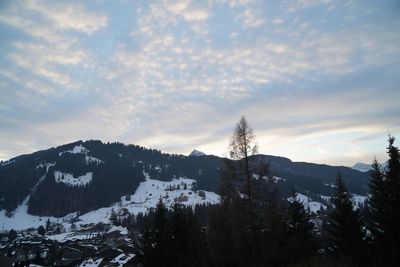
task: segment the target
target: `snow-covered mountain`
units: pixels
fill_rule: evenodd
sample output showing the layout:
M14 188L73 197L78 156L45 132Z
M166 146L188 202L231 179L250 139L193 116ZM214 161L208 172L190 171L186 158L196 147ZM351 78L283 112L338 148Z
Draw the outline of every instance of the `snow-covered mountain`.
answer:
M188 155L191 156L205 156L206 154L202 152L195 149Z
M373 169L371 164L361 163L363 162L357 162L352 168L352 169L357 170L361 172L367 172ZM380 163L379 166L382 171L384 171L386 167L387 163L386 162L384 163Z
M118 143L105 143L92 141L80 141L50 149L16 157L0 164L0 227L21 229L25 227L43 225L46 220L68 221L79 212L82 224L98 221L108 220L112 210L123 213L125 211L136 214L154 207L160 196L168 206L175 200L187 205L219 202L217 193L220 176L219 171L225 159L210 155L194 156L173 155L137 146ZM268 162L272 176L270 180L279 188L283 195L288 197L294 184L299 193L307 197L310 211L322 206L324 201L333 195L335 189L333 185L338 172L341 172L350 192L361 197L367 194L368 174L348 168L292 161L286 158L263 155L258 155L251 158L251 163Z

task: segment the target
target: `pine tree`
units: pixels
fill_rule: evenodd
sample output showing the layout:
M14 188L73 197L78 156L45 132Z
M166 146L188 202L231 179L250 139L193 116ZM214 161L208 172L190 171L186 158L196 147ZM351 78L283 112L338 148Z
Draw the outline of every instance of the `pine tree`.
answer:
M306 210L301 202L297 200L296 195L298 194L293 191L291 198L288 204L286 215L287 217L285 230L286 242L287 249L289 261L292 263L303 262L310 258L317 250L318 246L315 234L314 225L311 220L310 212Z
M144 220L144 228L141 233L139 240L136 245L136 252L138 260L146 267L155 267L172 266L172 260L169 240L170 242L171 237L169 229L168 215L168 211L161 199L160 199L153 214L149 214Z
M201 232L199 224L193 213L191 206L187 208L176 202L173 207L172 214L170 220L170 229L171 237L169 250L170 250L174 259L174 266L206 266L207 258L206 256L205 241Z
M379 162L375 158L372 164L372 170L370 173L370 181L369 183L370 193L369 197L367 201L368 209L370 219L368 224L368 228L371 233L372 247L374 254L372 258L376 262L381 262L382 256L382 249L384 244L380 244L383 240L383 235L384 233L382 227L382 217L385 204L385 199L384 174L380 168Z
M114 209L113 210L112 208L110 217L110 221L113 225L117 225L115 226L119 225L118 218L118 217Z
M364 258L365 242L364 240L365 234L363 230L363 224L362 217L359 210L354 210L349 194L340 174L338 174L336 185L337 187L336 194L333 201L334 207L328 216L327 231L329 236L328 245L328 250L340 261L350 264L357 265L361 264Z
M47 232L50 231L51 225L50 219L48 217L48 220L46 222L46 230Z
M400 232L398 228L400 224L400 157L398 147L394 146L395 137L389 135L387 153L389 157L386 170L383 174L380 170L376 160L373 165L374 169L371 173L371 179L370 186L371 196L369 202L371 221L370 227L373 241L374 257L377 264L382 264L386 266L400 266L400 256L398 252L400 249Z
M40 234L42 236L46 235L45 234L45 228L43 226L39 226L37 230L38 234Z
M9 240L13 241L14 240L17 238L17 232L13 229L11 229L8 234L8 236Z
M383 225L385 230L384 237L385 242L388 249L387 254L388 263L393 266L400 266L400 233L399 229L400 221L400 160L399 149L394 144L395 139L393 136L389 136L389 141L388 152L389 158L385 175L386 198L385 205L386 209L383 213L385 217Z

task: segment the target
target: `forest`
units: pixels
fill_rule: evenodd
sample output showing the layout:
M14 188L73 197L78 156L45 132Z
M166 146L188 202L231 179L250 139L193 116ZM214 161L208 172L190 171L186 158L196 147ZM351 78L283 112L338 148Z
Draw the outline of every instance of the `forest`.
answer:
M336 192L328 209L316 214L310 213L296 197L296 188L293 186L292 195L289 199L283 198L277 187L262 177L269 175L269 166L262 162L258 164L249 164L249 157L257 153L257 147L254 133L244 116L237 124L230 141L229 151L231 160L226 160L221 172L221 183L219 189L221 204L209 206L184 207L178 203L169 208L160 200L156 208L144 215L137 216L136 223L140 230L135 243L136 256L143 266L310 266L400 266L400 234L398 228L400 224L400 160L399 149L394 144L395 138L389 135L387 151L388 161L386 169L382 170L377 160L373 161L373 169L370 173L369 196L364 207L360 209L353 206L345 183L338 172L336 182Z

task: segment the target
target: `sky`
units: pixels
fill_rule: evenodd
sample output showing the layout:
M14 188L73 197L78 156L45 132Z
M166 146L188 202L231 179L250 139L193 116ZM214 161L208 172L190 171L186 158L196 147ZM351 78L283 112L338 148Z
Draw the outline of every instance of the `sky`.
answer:
M141 145L171 153L189 154L193 149L220 156L227 156L229 140L236 123L244 115L254 130L260 153L287 157L293 160L350 166L358 162L371 162L375 156L381 161L386 160L387 133L400 137L400 2L396 0L369 1L295 0L291 1L215 0L138 1L118 0L113 1L97 0L83 1L1 0L0 6L0 160L80 140L95 139Z

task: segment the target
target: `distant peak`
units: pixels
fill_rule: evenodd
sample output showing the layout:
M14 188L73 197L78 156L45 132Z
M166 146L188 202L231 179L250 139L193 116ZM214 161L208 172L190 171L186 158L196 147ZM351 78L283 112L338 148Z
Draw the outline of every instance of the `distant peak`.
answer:
M352 168L359 171L364 172L366 172L372 169L372 166L369 164L364 163L360 162L359 162L355 164Z
M361 163L363 162L358 162L351 168L362 172L367 172L373 169L372 165L371 164ZM385 163L379 163L379 167L381 171L384 171L387 165L387 162L383 162Z
M206 155L206 154L202 152L195 149L188 155L191 156L202 156Z

